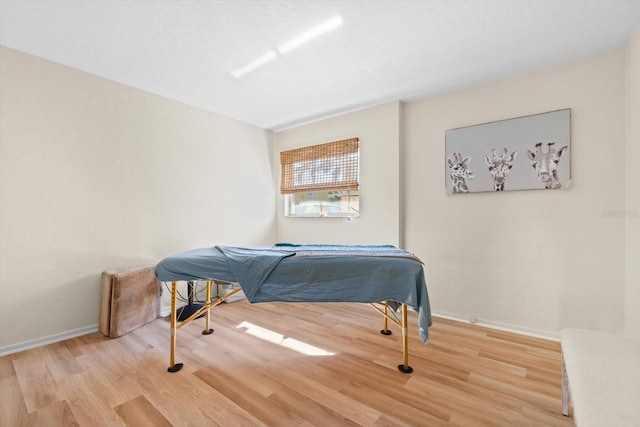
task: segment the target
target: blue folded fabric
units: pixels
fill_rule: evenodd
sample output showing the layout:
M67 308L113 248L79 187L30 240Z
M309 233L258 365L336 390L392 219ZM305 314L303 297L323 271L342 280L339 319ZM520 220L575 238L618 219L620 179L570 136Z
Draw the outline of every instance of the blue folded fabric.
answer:
M423 263L415 255L409 252L391 245L346 245L324 244L304 244L276 243L273 248L279 250L294 252L296 257L340 256L358 256L381 257L389 257L410 258Z
M239 283L250 303L279 301L286 302L377 302L382 301L404 303L418 312L420 338L428 343L428 328L432 323L423 265L415 255L390 245L306 245L278 244L272 248L219 246L199 249L174 255L164 259L156 267L156 277L162 281L199 280L223 280Z
M219 246L215 247L221 251L226 258L227 262L237 281L241 286L246 297L251 302L253 302L254 297L266 279L277 266L283 258L295 255L295 253L271 249Z

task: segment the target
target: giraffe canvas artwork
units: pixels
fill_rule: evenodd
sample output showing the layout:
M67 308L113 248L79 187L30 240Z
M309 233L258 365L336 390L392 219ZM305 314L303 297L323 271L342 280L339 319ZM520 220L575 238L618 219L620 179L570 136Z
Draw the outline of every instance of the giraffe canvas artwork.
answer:
M508 175L513 166L513 162L517 154L517 151L513 151L511 155L507 155L508 150L505 148L503 152L500 156L497 155L495 149L492 149L492 157L483 156L485 162L488 167L494 183L494 191L504 191L505 182Z
M527 151L527 153L532 165L535 170L540 181L544 184L546 189L557 189L562 187L557 171L560 158L569 146L565 146L556 151L554 147L555 143L547 143L547 153L543 152L542 147L542 143L537 143L535 146L535 152Z
M453 158L449 157L447 161L448 166L451 171L450 174L453 185L453 193L465 193L469 191L465 180L470 180L474 178L474 174L469 169L469 163L472 159L469 157L462 158L461 153L454 153Z
M447 130L445 134L445 187L448 194L463 194L479 192L499 192L536 189L559 189L568 188L571 183L570 134L571 109L554 111Z

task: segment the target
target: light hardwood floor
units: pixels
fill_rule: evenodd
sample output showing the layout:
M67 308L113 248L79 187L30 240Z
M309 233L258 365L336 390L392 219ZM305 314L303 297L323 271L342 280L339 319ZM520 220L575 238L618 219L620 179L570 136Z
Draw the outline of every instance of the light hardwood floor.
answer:
M559 343L502 332L435 317L428 346L418 339L416 313L409 313L410 335L409 345L412 374L402 374L395 367L402 362L400 331L392 324L393 336L380 335L382 317L365 304L288 304L282 303L252 304L240 301L216 307L212 312L214 335L201 335L205 320L197 320L179 330L176 361L186 364L179 373L167 373L170 327L166 319L159 319L115 340L96 333L0 358L0 426L225 426L488 426L573 426L572 419L561 415L561 356ZM297 347L325 354L312 356L291 349Z

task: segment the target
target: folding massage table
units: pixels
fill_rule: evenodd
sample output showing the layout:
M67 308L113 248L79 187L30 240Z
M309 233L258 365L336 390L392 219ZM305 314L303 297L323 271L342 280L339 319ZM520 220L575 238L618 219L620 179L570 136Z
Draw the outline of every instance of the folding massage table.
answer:
M408 346L407 305L418 313L419 335L426 345L428 341L428 328L431 324L431 315L422 262L411 253L389 245L298 245L279 243L270 248L218 246L193 250L176 254L162 260L156 265L155 274L158 280L171 283L171 328L169 373L179 371L184 364L175 362L177 330L205 313L205 328L202 333L208 335L214 331L210 327L210 310L242 289L249 303L268 302L349 302L368 303L383 316L384 327L380 332L385 335L392 334L387 328L388 320L402 329L403 364L397 366L401 372L408 373L413 371L408 362ZM207 281L206 301L202 307L179 324L176 319L177 297L177 281ZM240 287L224 296L211 300L211 283L238 283Z

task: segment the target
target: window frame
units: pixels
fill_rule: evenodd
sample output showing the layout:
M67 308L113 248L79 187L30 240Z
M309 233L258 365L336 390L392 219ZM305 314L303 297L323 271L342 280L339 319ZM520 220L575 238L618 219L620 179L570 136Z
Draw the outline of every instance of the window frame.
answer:
M315 208L313 212L297 213L295 211L295 206L300 206L295 201L296 196L306 197L309 199L301 203L308 203L310 207L316 203L320 204L325 203L331 203L324 200L315 199L308 193L292 193L284 195L284 217L317 218L356 218L360 216L359 207L359 201L360 199L359 190L337 190L339 191L349 193L346 195L347 201L345 202L341 201L338 203L347 205L347 209L336 212L329 213L324 211L320 208L316 213ZM336 205L333 202L331 206ZM354 202L350 201L355 198Z
M280 152L281 168L281 180L280 191L284 198L284 216L289 217L358 217L360 196L359 185L360 151L359 138L352 138L299 148ZM342 201L342 193L339 201L342 210L337 213L328 213L322 210L323 203L331 203L332 192L346 193L346 207ZM295 207L302 203L307 203L314 212L295 213ZM314 198L315 192L324 195L318 198ZM296 203L298 197L306 200ZM353 199L356 206L350 206Z

